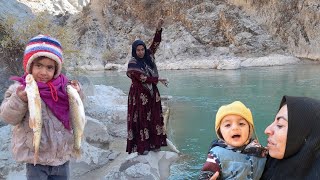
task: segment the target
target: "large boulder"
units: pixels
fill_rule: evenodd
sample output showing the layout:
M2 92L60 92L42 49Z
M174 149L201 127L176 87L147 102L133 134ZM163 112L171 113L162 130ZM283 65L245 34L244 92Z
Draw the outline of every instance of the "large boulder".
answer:
M113 117L117 117L118 120L121 121L125 122L126 118L127 108L127 95L122 91L113 87L109 86L99 85L95 85L95 94L92 96L88 96L86 99L86 113L90 116L103 122L106 123L110 122Z
M144 179L153 180L164 180L168 178L170 174L170 165L178 159L178 154L173 152L163 151L155 152L151 151L146 155L137 155L137 153L133 153L128 156L125 162L123 162L118 171L114 171L109 173L105 176L105 180L124 179L130 180L131 179L146 180Z

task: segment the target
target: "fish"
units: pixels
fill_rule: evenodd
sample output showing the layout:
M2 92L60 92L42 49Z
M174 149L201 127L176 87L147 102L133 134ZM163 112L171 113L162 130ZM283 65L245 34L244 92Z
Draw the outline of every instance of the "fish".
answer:
M39 159L39 153L41 137L43 121L42 119L41 108L41 100L39 90L37 84L32 75L33 74L28 74L26 77L26 85L25 90L27 94L28 103L29 117L29 126L33 131L33 137L34 157L34 166L36 165Z
M73 151L75 155L79 158L81 155L81 142L83 138L84 130L86 122L85 115L84 106L79 94L77 90L70 85L67 85L67 91L69 102L70 116L73 133L74 142Z
M180 152L172 142L167 138L166 137L166 142L168 146L172 151L178 153L176 154L180 154Z
M163 115L164 122L164 126L163 127L165 132L167 132L167 123L169 119L170 112L170 108L168 106L167 109Z
M164 125L163 127L165 132L167 133L167 127L170 113L170 109L168 106L167 109L163 116L164 121ZM177 153L180 154L180 152L172 142L167 138L166 137L166 142L168 146L172 151Z

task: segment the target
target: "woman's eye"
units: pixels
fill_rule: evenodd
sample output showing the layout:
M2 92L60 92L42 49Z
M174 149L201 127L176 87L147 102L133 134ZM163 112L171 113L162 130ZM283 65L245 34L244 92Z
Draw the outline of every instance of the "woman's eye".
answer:
M244 123L240 123L240 127L241 126L247 125Z
M283 126L284 125L277 125L277 126L280 130Z
M224 127L230 127L232 125L229 124L225 124Z

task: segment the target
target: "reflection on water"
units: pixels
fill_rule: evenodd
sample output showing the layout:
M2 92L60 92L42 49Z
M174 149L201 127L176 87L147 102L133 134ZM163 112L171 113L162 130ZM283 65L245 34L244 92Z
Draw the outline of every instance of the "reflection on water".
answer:
M320 99L320 79L318 75L320 69L320 65L300 65L298 66L289 66L249 68L238 70L192 70L170 71L159 71L160 76L169 78L169 88L166 88L159 84L160 94L173 96L168 105L171 107L169 125L170 132L169 137L183 154L177 163L172 167L170 179L196 179L200 168L205 160L208 147L213 138L215 138L214 125L215 113L220 106L237 100L241 101L250 108L253 114L256 131L261 143L266 145L266 137L263 132L266 126L272 122L277 110L282 95L308 96ZM129 90L130 80L126 77L125 72L106 72L90 74L90 78L94 84L103 84L122 89L126 94Z

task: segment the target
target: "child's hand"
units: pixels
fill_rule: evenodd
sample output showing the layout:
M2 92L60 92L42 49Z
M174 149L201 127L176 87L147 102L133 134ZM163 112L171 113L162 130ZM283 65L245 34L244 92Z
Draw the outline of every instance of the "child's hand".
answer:
M25 87L26 86L21 85L17 88L16 93L21 100L25 102L28 102L27 94L25 90L24 91Z
M71 80L70 83L71 86L77 90L78 93L80 90L81 90L79 82L76 80Z

